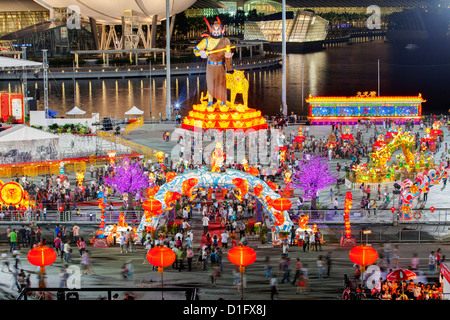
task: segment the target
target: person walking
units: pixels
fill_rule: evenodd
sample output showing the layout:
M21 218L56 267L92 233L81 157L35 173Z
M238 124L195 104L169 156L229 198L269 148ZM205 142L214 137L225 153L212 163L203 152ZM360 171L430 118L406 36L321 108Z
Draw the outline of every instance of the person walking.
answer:
M270 280L270 284L271 300L274 300L275 295L278 295L278 280L275 274L273 274Z
M322 259L322 255L319 255L317 260L318 272L318 277L319 279L323 279L322 274L323 276L324 270L324 261Z
M187 261L188 271L192 271L192 261L194 256L194 252L190 246L189 245L186 249L186 257Z
M305 233L303 240L303 252L309 252L309 241L310 239L309 234L306 230Z
M325 257L327 268L327 277L330 277L332 264L331 254L330 250Z
M283 260L281 264L281 271L283 272L283 276L281 281L282 285L285 281L290 282L290 273L291 269L290 264L290 259L287 257L283 257Z
M430 272L434 272L436 269L436 257L434 251L431 251L429 256L428 259L429 270Z
M1 272L3 272L3 269L6 267L10 273L11 271L9 261L9 255L7 250L4 250L0 257L2 262L2 267Z
M77 243L79 239L80 227L76 224L75 223L72 229L73 239L75 243Z
M296 281L299 279L301 272L302 266L302 262L301 264L300 258L296 258L296 263L295 272L296 270L292 283L292 285L296 285Z
M86 250L86 246L85 242L83 238L78 238L78 241L76 243L79 250L80 256L82 256L84 251Z
M72 262L71 257L71 255L72 249L70 245L70 241L67 241L64 245L64 258L65 262L70 263Z
M310 236L310 244L311 252L314 251L316 251L317 248L316 243L315 233L313 231Z
M89 251L88 250L84 250L81 257L81 262L80 262L83 268L82 275L95 274L95 272L92 267L92 262Z
M120 253L124 253L122 252L125 251L125 253L128 253L126 243L127 245L127 241L125 232L122 232L119 238L119 242L121 250Z
M202 219L203 231L203 235L206 235L208 232L209 221L209 217L206 215L204 215Z
M18 230L14 229L10 232L9 236L10 238L10 253L11 253L15 250L18 236L16 231Z

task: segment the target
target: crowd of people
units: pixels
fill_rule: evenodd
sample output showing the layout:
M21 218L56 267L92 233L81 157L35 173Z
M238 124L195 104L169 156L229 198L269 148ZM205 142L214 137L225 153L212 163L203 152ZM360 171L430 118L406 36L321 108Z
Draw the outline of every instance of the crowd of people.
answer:
M156 237L146 233L141 240L146 254L151 248L162 244L172 249L177 257L172 268L181 271L191 271L195 270L210 271L211 284L215 286L223 271L222 260L225 252L239 243L247 244L246 221L255 217L256 197L246 194L240 202L234 197L233 192L228 192L224 199L218 199L217 194L221 193L219 187L208 198L205 190L199 190L196 200L190 200L184 196L175 205L177 217L183 221L178 231L169 236L160 234ZM338 143L337 147L331 149L327 145L329 137L317 137L309 134L309 127L305 128L306 139L301 146L295 143L296 132L285 134L283 140L287 148L286 156L283 161L277 156L278 165L270 169L257 165L261 180L283 183L285 169L294 167L309 154L318 153L329 159L342 159L343 172L351 174L352 168L371 152L370 146L380 133L380 128L367 121L352 127L355 138L354 142L349 144L338 138L345 131L342 125L333 125L332 132ZM102 191L110 204L121 195L105 184L105 179L114 175L114 169L109 163L102 166L89 168L90 178L81 186L59 176L49 174L37 183L25 177L15 180L37 199L36 208L26 208L40 219L45 220L46 210L54 210L62 206L67 210L79 211L77 204L97 200L97 193ZM356 271L353 280L344 285L343 299L357 299L370 297L384 300L395 299L440 299L442 289L438 283L428 284L410 282L398 283L380 279L371 291L367 292L367 284ZM67 237L68 232L62 227L56 227L54 238L54 246L62 262L67 264L72 263L72 246L78 248L84 274L93 274L92 263L84 239L72 230L73 238ZM291 283L297 286L296 293L308 293L309 272L307 265L296 259L294 279L290 280L291 260L288 248L281 245L282 257L278 267L282 283ZM166 174L170 171L181 173L202 165L184 161L182 157L178 160L166 160L162 163L138 161L145 172L153 174L156 186L166 183ZM8 230L11 255L16 249L16 243L31 248L43 239L39 227L25 226L18 230ZM194 232L189 224L194 209L202 216L203 232L201 246L194 248ZM321 251L321 232L315 232L302 237L303 252L314 251ZM318 279L329 276L330 254L324 255L319 254L317 260ZM273 299L277 291L276 273L267 261L265 269L265 277L270 282ZM130 234L123 234L119 240L121 252L133 252L133 248L130 244ZM2 206L2 212L22 219L27 215L19 208ZM372 192L362 186L361 211L369 212L368 200ZM125 279L132 279L132 265L125 263L120 274ZM213 222L217 223L225 230L220 234L211 234L208 225ZM243 163L224 164L225 168L244 170ZM273 126L282 130L287 126L281 117L274 122ZM373 128L373 135L368 142L363 139L362 130L367 132ZM380 256L389 261L389 250L384 249ZM17 277L20 288L24 281L20 269ZM234 283L239 290L242 279L236 275ZM381 201L382 192L379 188L376 198L371 201ZM67 270L63 268L61 272L61 279L67 276ZM406 129L414 126L413 122L405 124ZM341 167L339 163L336 169L339 175ZM388 190L384 190L384 197L388 196ZM331 204L337 207L332 197ZM390 124L386 123L383 127L388 128ZM142 196L137 201L144 201ZM304 200L300 197L302 206ZM163 138L167 139L166 133Z

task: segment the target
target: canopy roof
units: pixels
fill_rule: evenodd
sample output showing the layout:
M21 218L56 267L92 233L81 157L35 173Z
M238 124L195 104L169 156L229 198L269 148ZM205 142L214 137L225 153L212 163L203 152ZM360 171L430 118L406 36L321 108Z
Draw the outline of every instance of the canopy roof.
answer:
M27 60L18 59L0 56L0 70L24 69L39 69L43 67L43 63Z
M66 111L66 115L83 115L87 112L80 109L76 106L74 108L67 112Z
M126 112L125 111L125 115L141 115L145 112L139 109L135 106L134 105L131 109Z
M0 142L24 141L35 140L42 140L59 139L59 136L34 128L30 127L26 125L20 124L21 125L16 125L4 131L0 132Z

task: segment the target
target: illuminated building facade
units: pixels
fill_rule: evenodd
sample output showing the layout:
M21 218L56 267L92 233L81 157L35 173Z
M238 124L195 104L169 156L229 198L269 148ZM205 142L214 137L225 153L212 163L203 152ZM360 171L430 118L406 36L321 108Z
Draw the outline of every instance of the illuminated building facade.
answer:
M420 120L422 112L422 103L427 101L422 98L421 93L417 96L376 96L375 92L369 92L359 93L353 97L313 97L310 95L306 100L309 104L309 120L311 124L323 125L340 123L345 124L354 124L361 120L370 120L379 124L386 120L392 120L397 123L403 123L407 120L413 119L417 124Z
M286 13L286 46L287 52L299 52L313 50L320 50L328 32L328 21L309 11L300 11L294 12L291 11ZM273 50L280 52L282 40L282 24L281 13L266 16L262 21L245 21L244 40L262 40L269 41Z
M15 1L8 1L2 0L0 7L0 37L5 35L39 23L50 20L50 14L48 10L31 0Z

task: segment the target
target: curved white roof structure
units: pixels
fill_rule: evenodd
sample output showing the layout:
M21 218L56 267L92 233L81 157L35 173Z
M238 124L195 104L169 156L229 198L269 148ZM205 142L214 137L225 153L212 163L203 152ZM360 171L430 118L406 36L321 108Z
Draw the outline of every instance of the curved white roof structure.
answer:
M72 5L78 6L80 9L81 16L94 18L99 23L117 24L121 23L121 18L124 14L124 10L130 10L134 13L132 14L140 17L140 22L145 23L151 23L154 15L158 15L158 20L166 20L166 0L97 0L93 1L85 0L34 0L35 2L49 9L56 7L68 7ZM190 7L197 0L169 0L171 15L184 11Z

